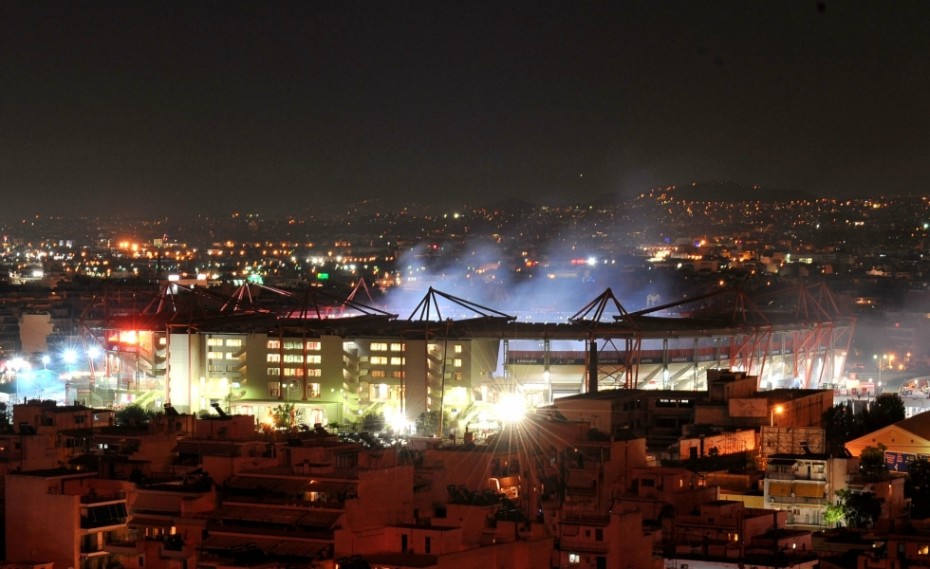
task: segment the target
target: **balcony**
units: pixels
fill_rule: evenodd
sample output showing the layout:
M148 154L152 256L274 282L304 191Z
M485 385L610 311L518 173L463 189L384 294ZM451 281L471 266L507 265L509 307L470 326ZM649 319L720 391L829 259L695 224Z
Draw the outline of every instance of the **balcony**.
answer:
M561 551L569 551L583 553L597 553L601 554L609 552L609 543L602 541L594 541L577 537L567 537L563 535L560 539L558 549Z
M112 503L125 502L126 498L126 492L115 492L108 494L99 494L93 493L82 495L80 500L81 504L94 505L98 505L110 502Z
M160 556L165 559L186 559L192 556L192 552L186 551L187 548L183 547L179 549L172 548L167 546L162 546L160 552Z
M143 552L142 542L141 542L134 538L127 537L122 539L112 539L107 541L104 546L103 550L110 554L136 555Z

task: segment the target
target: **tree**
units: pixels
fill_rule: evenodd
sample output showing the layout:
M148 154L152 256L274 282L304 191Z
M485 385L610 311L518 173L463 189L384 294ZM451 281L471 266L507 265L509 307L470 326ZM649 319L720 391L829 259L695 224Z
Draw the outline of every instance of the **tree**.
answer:
M846 489L835 491L837 499L836 506L849 527L862 529L871 527L880 517L883 500L879 498L872 492L856 492ZM832 517L837 513L831 513Z
M911 517L917 519L922 519L930 517L930 461L924 458L920 458L911 462L908 468L908 475L905 482L905 489L906 497L910 499L911 509Z
M902 398L896 393L885 393L876 397L875 401L868 410L863 413L867 433L895 423L905 419L905 408Z
M0 430L4 431L8 431L11 429L12 419L12 406L10 406L6 403L0 401Z
M275 427L281 429L288 429L294 426L295 420L294 415L295 405L292 403L284 403L273 408L272 415Z
M880 444L877 448L868 446L863 449L859 457L859 472L863 479L867 481L875 481L883 479L889 475L885 466L885 446Z
M439 427L439 420L440 416L438 411L433 410L423 412L419 415L416 421L416 430L419 435L431 435L436 434Z
M827 504L824 513L824 521L829 525L838 526L845 518L845 511L842 505L838 503Z
M828 452L835 456L843 456L845 443L864 434L861 418L852 409L848 404L838 404L824 412L822 419L827 445Z
M154 415L154 413L147 410L137 404L130 404L115 413L114 419L116 424L120 426L140 426L149 422Z
M362 427L364 431L373 432L380 432L384 430L385 424L384 414L380 413L371 413L364 416L362 423Z

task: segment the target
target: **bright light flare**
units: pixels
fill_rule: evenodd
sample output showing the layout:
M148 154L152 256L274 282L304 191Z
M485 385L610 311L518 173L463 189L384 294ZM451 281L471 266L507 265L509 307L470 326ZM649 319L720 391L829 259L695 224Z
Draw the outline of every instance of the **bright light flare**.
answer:
M385 421L395 433L409 433L412 427L412 423L407 418L407 417L398 410L393 410L389 409L385 411Z
M515 393L508 393L502 395L494 407L494 411L497 420L503 423L516 423L520 421L525 417L527 410L525 399L522 395Z
M65 349L62 355L63 361L67 364L74 364L77 360L77 352L73 349L69 348Z

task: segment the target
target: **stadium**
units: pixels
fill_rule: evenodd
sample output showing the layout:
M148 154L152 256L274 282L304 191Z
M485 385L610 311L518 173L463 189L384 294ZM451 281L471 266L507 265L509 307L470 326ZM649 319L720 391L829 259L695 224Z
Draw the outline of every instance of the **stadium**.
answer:
M336 298L318 287L290 290L247 284L226 292L169 281L154 295L110 293L88 306L81 318L87 344L102 348L102 359L90 365L89 382L75 387L74 399L118 406L133 403L156 411L167 405L185 413L247 413L270 425L283 408L295 425L356 426L375 416L387 427L403 433L437 429L454 432L496 424L528 408L548 406L558 397L614 389L705 391L707 370L727 369L758 377L759 389L831 387L840 381L855 325L824 284L804 285L752 295L735 286L635 311L628 311L610 288L555 322L534 321L429 287L409 315L401 316L376 305L361 281L347 298ZM421 421L433 412L439 421Z

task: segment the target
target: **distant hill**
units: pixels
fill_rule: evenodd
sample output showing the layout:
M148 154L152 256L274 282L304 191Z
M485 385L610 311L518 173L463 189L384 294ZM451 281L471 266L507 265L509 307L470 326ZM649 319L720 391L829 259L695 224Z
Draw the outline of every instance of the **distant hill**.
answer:
M731 182L697 182L677 186L674 192L675 196L681 199L704 201L759 201L770 202L808 200L813 200L817 197L807 192L775 189L762 186L743 184Z

